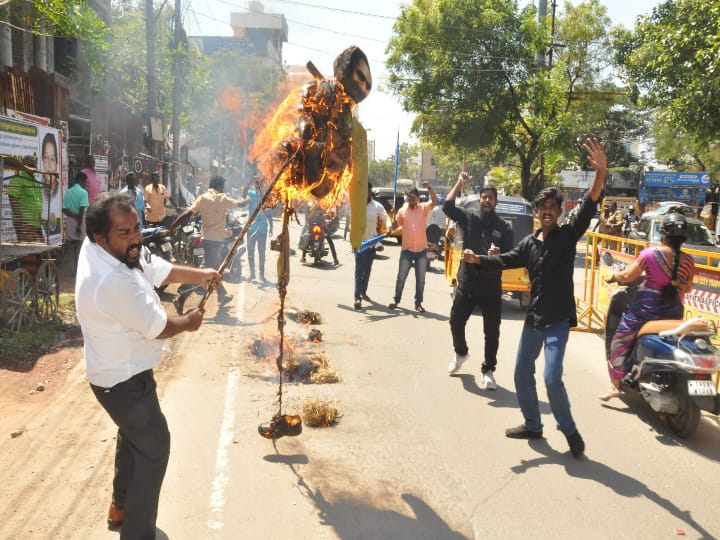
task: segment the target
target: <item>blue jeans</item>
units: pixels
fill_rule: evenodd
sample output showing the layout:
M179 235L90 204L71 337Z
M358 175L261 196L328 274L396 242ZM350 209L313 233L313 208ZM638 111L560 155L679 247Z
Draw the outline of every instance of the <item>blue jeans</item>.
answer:
M266 247L267 231L248 231L247 242L247 253L250 272L250 277L255 278L255 252L257 247L259 265L259 273L262 279L264 278L265 270L265 255Z
M526 323L523 327L517 354L514 376L515 387L520 407L525 420L524 425L528 430L539 431L543 426L541 420L535 378L535 362L544 344L545 360L545 367L543 375L551 408L559 430L567 435L574 433L577 429L571 414L568 396L562 380L564 354L569 334L569 322L565 321L546 328L536 329Z
M401 299L404 286L411 267L414 263L416 284L415 293L415 304L419 304L423 302L423 297L427 264L427 250L423 250L419 252L415 252L407 250L402 250L400 256L398 273L396 282L394 299L395 303L399 303Z
M356 301L361 299L361 295L366 295L372 266L375 255L375 249L371 247L362 252L355 252L355 273L354 298Z

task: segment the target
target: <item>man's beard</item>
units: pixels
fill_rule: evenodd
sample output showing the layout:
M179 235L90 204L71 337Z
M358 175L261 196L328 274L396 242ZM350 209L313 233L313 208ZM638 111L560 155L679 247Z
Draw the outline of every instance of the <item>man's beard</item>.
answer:
M142 267L140 263L140 256L142 252L142 243L134 244L129 246L124 257L119 258L121 262L122 262L131 269L138 269L142 270ZM138 252L138 256L133 261L130 256L130 251L137 248Z

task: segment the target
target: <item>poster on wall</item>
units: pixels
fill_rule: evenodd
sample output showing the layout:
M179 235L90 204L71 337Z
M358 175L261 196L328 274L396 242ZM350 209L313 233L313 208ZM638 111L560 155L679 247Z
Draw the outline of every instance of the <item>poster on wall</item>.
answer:
M47 173L28 174L5 165L2 172L3 179L2 208L0 219L0 243L42 243L58 247L62 242L62 194L67 185L67 171L62 136L59 130L49 127L0 116L0 153L21 162L23 157L31 156L36 164L36 169Z

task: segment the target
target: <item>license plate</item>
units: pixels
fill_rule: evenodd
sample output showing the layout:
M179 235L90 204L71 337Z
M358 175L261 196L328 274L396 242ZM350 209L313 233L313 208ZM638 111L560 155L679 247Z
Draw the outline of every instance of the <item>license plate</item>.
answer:
M691 396L714 396L716 393L714 385L712 380L688 380L688 394Z
M162 251L167 253L172 251L172 247L171 243L167 242L166 242L161 245L161 247Z
M204 257L204 248L196 248L192 251L195 256Z

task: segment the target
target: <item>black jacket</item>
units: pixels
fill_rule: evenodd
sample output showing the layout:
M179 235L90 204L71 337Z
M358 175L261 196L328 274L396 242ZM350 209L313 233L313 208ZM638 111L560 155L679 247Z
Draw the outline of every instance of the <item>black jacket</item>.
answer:
M577 318L574 291L573 275L577 241L581 238L587 229L596 210L596 203L586 194L575 217L571 218L567 223L552 230L541 243L537 238L539 230L523 239L512 251L501 255L489 257L481 257L481 266L489 268L510 268L527 267L531 282L531 302L527 313L526 322L536 328L544 328L566 320L573 326L577 326Z
M513 243L513 233L511 225L494 213L486 215L477 209L466 209L457 207L454 200L448 200L443 205L443 211L451 219L455 221L461 230L463 245L463 249L469 249L478 254L487 254L493 242L503 253L512 249ZM472 264L461 261L457 276L459 288L467 292L478 294L499 295L501 291L501 276L502 270L498 268L483 268L478 264Z

